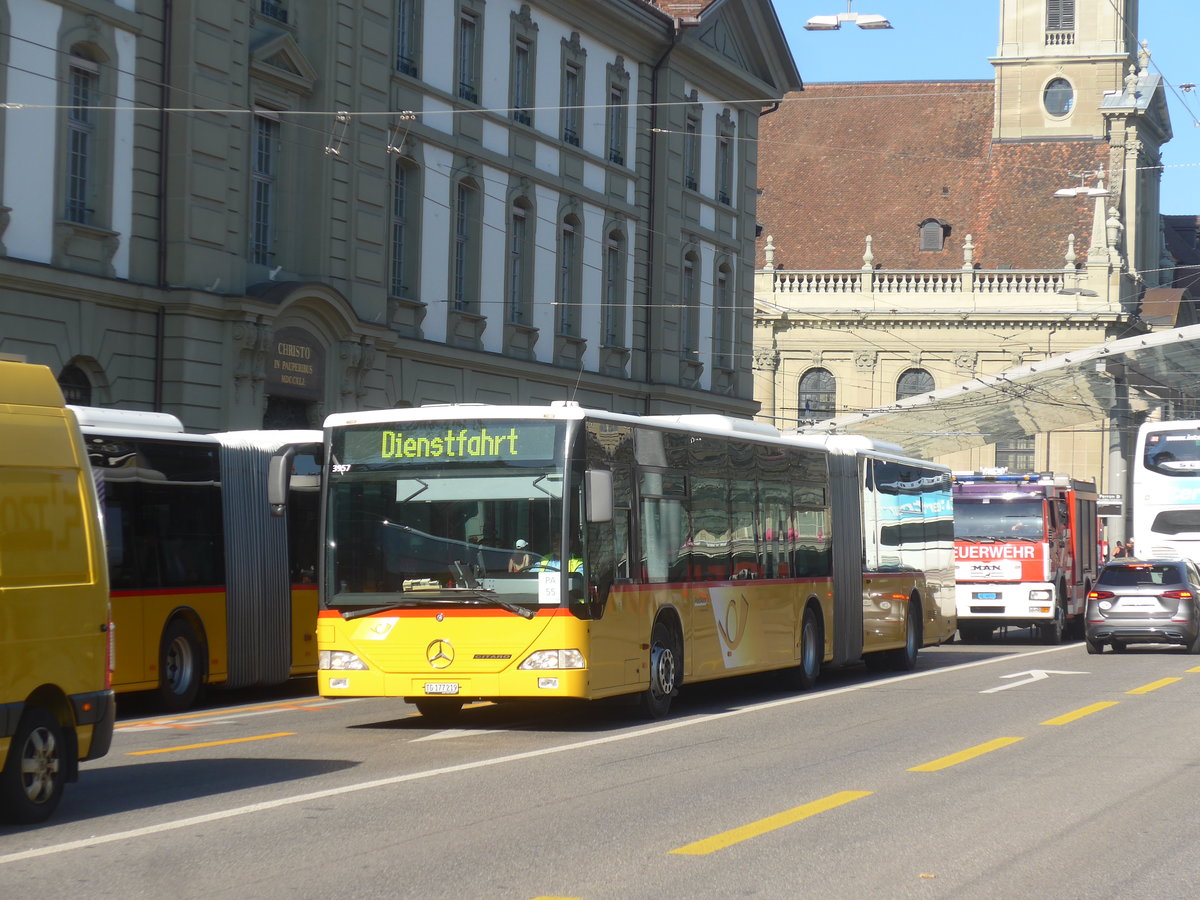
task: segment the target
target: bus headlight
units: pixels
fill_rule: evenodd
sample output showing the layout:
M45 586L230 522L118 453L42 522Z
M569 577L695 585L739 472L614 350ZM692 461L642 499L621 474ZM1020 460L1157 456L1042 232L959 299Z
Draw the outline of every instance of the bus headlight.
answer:
M318 668L324 670L367 670L368 666L356 655L348 651L332 650L319 650L318 655Z
M582 653L575 649L566 649L564 650L544 650L533 653L517 667L521 670L564 669L584 669L584 659Z

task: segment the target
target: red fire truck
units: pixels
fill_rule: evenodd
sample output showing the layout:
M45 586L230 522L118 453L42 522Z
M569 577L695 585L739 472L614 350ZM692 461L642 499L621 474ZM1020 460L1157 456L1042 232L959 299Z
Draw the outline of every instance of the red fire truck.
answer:
M1067 628L1081 633L1087 594L1095 580L1098 566L1097 493L1095 483L1060 474L1016 474L1000 473L955 473L953 484L957 611L959 636L965 642L989 641L996 626L1036 626L1043 642L1060 644Z

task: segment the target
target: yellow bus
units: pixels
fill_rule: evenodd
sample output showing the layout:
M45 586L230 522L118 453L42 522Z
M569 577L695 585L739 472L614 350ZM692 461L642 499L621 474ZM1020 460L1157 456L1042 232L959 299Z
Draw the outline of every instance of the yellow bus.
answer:
M186 434L178 418L165 413L72 407L79 419L90 463L99 476L117 641L112 684L117 692L156 690L164 708L177 711L191 706L206 684L234 688L273 684L316 670L315 622L317 602L319 431L271 431ZM265 503L268 465L276 450L292 450L291 498L286 519L272 516Z
M46 367L0 361L0 764L0 819L18 824L44 821L58 807L65 782L78 780L78 762L105 756L111 744L115 710L109 675L112 647L106 566L96 492L74 416L66 407L54 376Z
M432 719L450 720L468 700L638 696L648 716L663 716L682 684L776 669L798 689L813 685L823 666L865 662L872 667L911 669L921 646L948 640L955 629L950 471L857 438L814 439L782 434L770 426L713 415L642 417L594 411L563 401L546 407L459 405L332 415L326 421L321 604L318 621L319 691L325 697L403 697Z

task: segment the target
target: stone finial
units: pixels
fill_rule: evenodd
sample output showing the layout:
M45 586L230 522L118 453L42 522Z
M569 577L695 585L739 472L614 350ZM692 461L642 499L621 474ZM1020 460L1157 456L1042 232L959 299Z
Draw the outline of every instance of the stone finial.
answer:
M1129 73L1125 76L1124 83L1124 89L1126 93L1131 94L1136 93L1139 78L1136 65L1131 63L1129 67Z
M1075 233L1068 234L1067 249L1064 269L1072 273L1075 269L1075 265L1077 257L1075 249Z
M1140 43L1140 49L1138 53L1138 58L1140 69L1140 75L1147 75L1151 56L1148 46L1148 40L1143 39Z
M773 240L773 235L768 234L764 250L765 263L764 268L767 270L774 270L775 266L775 253L776 249Z
M873 269L874 265L874 258L872 248L873 238L868 234L865 239L865 252L863 256L863 264L862 269L868 271Z
M973 268L974 246L972 234L967 234L963 246L963 269L968 270Z

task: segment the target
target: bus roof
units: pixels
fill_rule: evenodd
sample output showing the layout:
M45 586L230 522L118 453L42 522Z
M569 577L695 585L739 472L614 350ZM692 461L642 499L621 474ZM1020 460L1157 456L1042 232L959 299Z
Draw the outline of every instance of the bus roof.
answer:
M436 404L400 409L372 410L331 414L324 422L326 429L357 425L456 420L475 416L505 420L509 419L575 421L589 418L636 427L658 427L726 437L743 434L748 440L797 446L844 455L868 453L917 462L949 472L947 467L908 457L899 445L855 435L816 435L781 431L771 424L712 413L696 413L644 416L584 408L574 401L555 401L548 405L501 405L477 403Z

